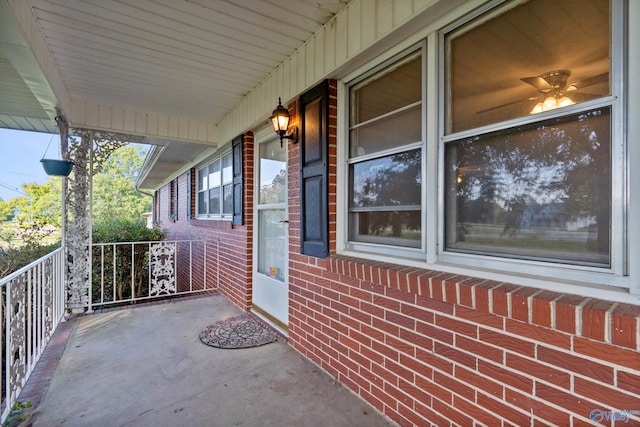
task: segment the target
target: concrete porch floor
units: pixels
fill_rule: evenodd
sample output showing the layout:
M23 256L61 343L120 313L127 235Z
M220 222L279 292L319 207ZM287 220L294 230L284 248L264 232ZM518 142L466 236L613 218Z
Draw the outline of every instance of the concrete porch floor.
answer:
M283 342L248 349L228 350L213 348L200 342L199 333L205 326L225 318L242 314L240 310L219 294L85 316L75 320L68 342L45 395L33 414L33 426L343 426L388 426L393 424Z

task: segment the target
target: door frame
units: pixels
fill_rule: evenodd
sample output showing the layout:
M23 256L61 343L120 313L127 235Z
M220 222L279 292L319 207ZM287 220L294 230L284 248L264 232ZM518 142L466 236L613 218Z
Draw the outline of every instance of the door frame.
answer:
M269 278L263 274L258 272L259 243L260 231L259 217L260 175L260 144L274 141L279 138L270 125L258 131L254 134L254 176L253 215L254 220L252 260L252 290L251 311L272 326L276 328L284 335L288 336L289 287L288 279L289 267L289 230L288 225L289 209L288 198L285 194L284 211L285 225L284 229L285 251L285 258L282 285L285 293L284 298L281 303L285 304L285 319L279 319L257 304L255 300L257 294L256 289L260 280L274 281L281 282L275 279ZM285 155L287 170L287 182L285 186L288 192L288 143L283 148Z

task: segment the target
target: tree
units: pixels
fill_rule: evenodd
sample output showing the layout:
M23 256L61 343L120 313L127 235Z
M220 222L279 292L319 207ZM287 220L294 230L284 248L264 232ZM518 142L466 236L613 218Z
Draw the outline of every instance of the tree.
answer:
M151 199L135 189L135 181L144 161L146 151L141 145L127 145L114 152L104 164L102 172L93 178L93 223L105 223L117 218L121 220L127 220L134 221L141 218L143 213L151 210Z

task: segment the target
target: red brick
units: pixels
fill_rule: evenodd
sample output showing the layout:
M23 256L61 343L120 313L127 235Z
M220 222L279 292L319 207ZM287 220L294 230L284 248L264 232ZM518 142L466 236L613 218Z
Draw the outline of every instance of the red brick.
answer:
M516 372L486 361L480 360L478 362L478 372L487 377L520 390L524 392L531 393L533 392L533 380L521 375Z
M416 323L414 319L408 316L403 315L393 311L387 310L386 313L386 320L390 322L411 330L415 330Z
M573 393L569 393L551 386L540 383L536 383L535 388L535 396L552 405L563 408L566 410L582 416L587 417L591 410L598 408L598 404L581 396L577 396Z
M640 373L638 374L622 371L617 372L617 379L616 383L619 388L636 394L636 395L640 395ZM638 399L640 400L640 396Z
M406 342L398 339L396 337L389 335L385 335L385 342L389 347L393 348L399 352L406 354L410 356L415 356L415 345Z
M561 294L549 291L544 291L535 295L532 300L532 310L531 317L534 324L546 327L552 327L552 314L554 305L553 301L559 298Z
M555 368L511 353L506 353L506 366L522 373L556 385L570 390L571 384L571 375Z
M421 334L414 332L401 329L400 332L400 338L410 343L414 346L426 350L432 350L433 346L433 340L430 339Z
M537 292L540 292L534 288L520 288L511 293L511 317L518 320L525 322L529 322L529 316L531 312L530 297Z
M415 412L422 416L428 423L418 423L414 425L421 426L426 426L428 425L440 427L445 427L451 425L450 421L434 411L431 407L422 404L416 401L415 408Z
M465 322L448 317L439 315L437 315L435 320L437 326L450 331L458 335L463 335L468 336L472 338L477 338L478 334L478 326L467 322Z
M410 357L404 354L400 354L400 364L410 370L423 377L428 378L433 378L433 369L428 365L412 357Z
M487 408L491 408L491 410L512 423L517 426L528 426L531 422L531 415L528 410L526 414L513 408L513 407L507 405L500 400L496 399L491 396L483 394L479 394L477 403L481 406ZM506 422L502 425L508 425Z
M533 358L535 350L535 344L521 339L498 332L482 328L479 329L479 340L485 343L494 345L500 348L528 356Z
M518 407L524 411L529 412L538 417L550 423L534 424L535 425L568 426L570 425L570 415L565 411L559 410L550 406L539 400L534 399L531 395L522 393L514 390L506 389L505 392L505 402Z
M576 376L574 386L574 392L581 395L598 402L602 403L611 408L632 409L640 409L638 406L640 403L639 395L640 389L636 390L634 395L627 394L618 390L614 387L608 387L592 381L588 381Z
M454 334L447 330L440 328L436 327L432 325L420 322L417 322L416 329L418 333L422 334L431 339L441 341L449 344L453 344L453 338Z
M451 361L447 360L435 355L433 351L425 351L417 347L416 352L416 358L421 361L425 363L429 366L449 374L449 375L453 375L453 364Z
M561 331L567 332L572 334L576 334L576 314L578 307L588 298L571 295L566 295L555 301L555 328Z
M491 293L492 307L492 313L503 316L509 316L509 293L510 293L520 288L514 285L508 284L502 284L498 287L492 289Z
M456 339L456 347L462 350L464 350L481 358L486 358L498 363L502 363L504 359L504 352L502 349L487 345L477 340L467 338L463 336L458 336Z
M573 348L574 352L624 367L630 369L640 371L640 358L638 352L619 347L614 346L578 337L574 337L574 341Z
M614 344L629 348L636 350L638 347L638 321L640 317L640 306L625 304L620 304L612 311L611 328L611 342Z
M546 347L540 346L537 352L539 361L547 363L555 367L609 384L613 384L614 375L613 368L606 365L588 360L584 358L578 357L571 354Z
M607 311L612 308L614 303L597 300L592 300L582 307L582 329L581 334L582 336L604 342L606 335L606 329L608 328L607 315Z
M418 320L429 323L434 323L435 314L430 311L417 306L404 303L402 302L400 312L405 315Z
M477 358L471 355L465 353L461 351L454 347L451 347L447 345L436 342L434 344L434 352L439 356L475 370L476 366Z
M463 413L482 425L493 426L497 426L501 425L500 419L485 410L489 408L482 408L475 404L468 401L457 396L454 396L454 407Z
M421 307L438 312L452 315L454 310L454 305L440 301L436 299L422 296L416 296L416 304Z
M467 415L453 407L446 405L442 402L438 400L434 400L433 408L438 412L443 415L446 419L455 423L461 426L473 426L473 421Z
M507 318L505 327L506 331L515 334L549 345L567 349L571 348L571 336L567 334L558 332L551 329L541 327L509 319Z
M455 314L456 318L467 320L474 323L493 328L500 329L504 329L504 319L503 317L491 314L487 311L477 310L465 307L457 306L455 309Z

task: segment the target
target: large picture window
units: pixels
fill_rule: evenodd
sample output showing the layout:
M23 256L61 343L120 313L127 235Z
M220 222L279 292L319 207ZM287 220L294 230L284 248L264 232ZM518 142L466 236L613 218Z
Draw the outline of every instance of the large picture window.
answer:
M354 242L377 243L403 247L421 247L422 215L421 205L423 144L422 137L422 74L421 55L415 55L390 66L369 78L351 87L350 93L349 192L349 241Z
M231 152L215 160L203 167L198 169L197 177L198 181L197 190L198 190L197 207L198 217L228 217L230 220L233 212L233 186L232 159Z
M509 4L503 11L480 17L449 34L445 38L447 83L445 143L445 250L450 251L605 267L611 267L612 191L612 111L615 106L609 84L611 64L610 5L607 0L564 0L561 8L556 0L536 0Z

